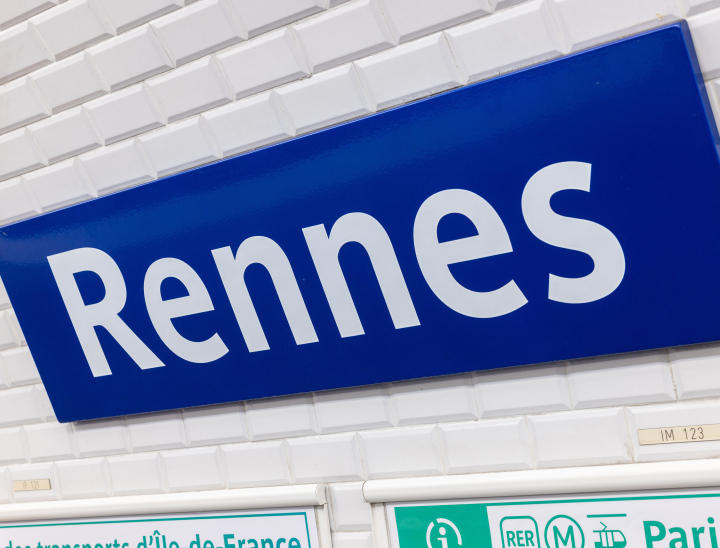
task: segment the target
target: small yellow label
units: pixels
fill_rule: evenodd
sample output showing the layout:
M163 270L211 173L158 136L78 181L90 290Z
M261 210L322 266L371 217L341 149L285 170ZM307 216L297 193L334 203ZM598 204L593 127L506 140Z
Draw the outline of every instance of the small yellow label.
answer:
M704 425L698 425L662 428L642 429L638 429L639 444L644 445L682 443L720 440L720 424L708 424Z
M51 489L50 479L36 479L34 480L23 480L13 481L13 490L16 492L26 491L49 490Z

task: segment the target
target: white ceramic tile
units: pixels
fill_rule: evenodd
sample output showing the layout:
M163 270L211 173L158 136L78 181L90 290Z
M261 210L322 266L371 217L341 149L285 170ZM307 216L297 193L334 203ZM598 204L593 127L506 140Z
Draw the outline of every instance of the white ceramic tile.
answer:
M324 434L328 433L388 427L395 425L392 415L388 388L384 386L375 386L350 389L321 392L315 394L315 409L320 432Z
M63 499L79 499L105 497L110 495L110 480L106 462L100 458L65 461L56 464Z
M6 375L7 380L12 387L34 384L40 382L40 376L27 346L21 346L23 347L10 349L0 352L0 359Z
M1 312L0 313L0 350L6 349L19 346L20 341L18 339L17 330L13 328L13 323L10 310L6 310Z
M130 140L96 150L84 155L79 158L93 188L101 195L152 180L156 176L148 163L142 157L142 152L136 141Z
M638 442L638 430L652 428L691 427L699 425L720 423L720 403L716 399L711 401L632 407L627 408L627 417L636 460L641 462L709 458L715 458L720 456L720 441L704 441L640 446ZM692 430L688 436L692 437Z
M684 9L687 16L694 15L706 11L720 7L720 0L679 0Z
M164 466L169 491L173 492L221 489L225 487L225 482L219 447L198 448L175 451L168 451L161 454Z
M564 28L571 41L573 52L591 46L667 24L682 18L682 12L674 0L637 0L630 2L623 0L549 0L558 21Z
M286 450L284 441L272 441L268 442L257 442L229 445L225 445L221 448L229 488L282 485L290 484L291 480Z
M23 431L22 427L13 427L11 428L4 428L0 429L0 465L16 464L28 462L29 458Z
M669 349L669 356L672 366L673 375L679 400L688 399L720 396L720 344L714 343L713 344L699 345Z
M225 77L232 88L237 99L257 93L309 75L310 71L302 54L295 34L289 29L283 29L276 32L270 33L220 53L216 56Z
M236 10L241 20L247 29L250 37L256 36L270 30L284 26L292 22L319 12L325 8L325 2L321 0L264 0L260 2L253 0L229 0Z
M0 309L10 308L11 304L6 289L1 279L0 280ZM0 197L0 203L2 200Z
M50 113L48 106L42 101L28 77L23 77L0 87L0 134L47 117Z
M316 72L381 51L395 45L395 40L376 0L358 0L310 19L293 27L307 55L312 72Z
M455 0L451 2L439 2L435 0L381 0L385 12L397 36L403 42L446 28L455 26L490 13L493 8L493 0Z
M51 109L53 114L103 95L109 91L109 87L102 79L94 67L88 55L83 52L32 73L31 78L46 103Z
M524 418L511 418L485 421L477 421L443 425L438 426L445 461L448 473L455 474L532 469L533 464L528 434Z
M375 106L364 93L355 68L350 64L326 71L304 80L279 88L276 92L282 103L283 109L298 134L311 131L374 112Z
M567 466L582 466L629 463L632 459L625 418L622 409L604 409L602 410L577 411L534 416L528 417L531 441L534 451L535 460L537 468L549 468Z
M712 10L692 17L687 20L692 34L693 42L703 76L705 80L714 79L720 77L720 10Z
M482 410L482 417L493 417L567 410L571 408L571 401L563 363L553 363L543 365L482 372L475 374L475 386L478 403Z
M227 6L224 0L201 0L188 7L155 20L151 24L165 47L168 53L178 66L224 48L241 41L247 37L246 33Z
M32 502L53 500L57 500L61 498L60 489L56 465L53 463L41 463L39 464L30 464L12 465L8 467L11 481L46 479L50 480L51 490L27 491L21 491L14 493L14 502Z
M167 449L184 448L187 444L181 412L176 412L155 413L128 417L126 422L132 448L134 452Z
M159 104L168 121L172 122L227 103L233 99L233 95L221 75L216 63L212 57L207 57L149 81L145 84Z
M197 117L174 124L153 133L142 136L138 138L149 158L152 166L159 177L194 167L221 158L222 154L212 140L201 118Z
M11 387L10 386L9 381L3 367L2 363L0 361L0 390L6 389Z
M0 467L0 503L9 503L13 502L13 495L12 484L10 478L10 472L8 468L4 468Z
M182 0L97 0L99 5L113 27L120 33L138 26L177 9L183 5Z
M357 435L353 433L308 437L288 440L287 442L293 479L297 483L328 482L338 482L360 480L364 479L364 473L362 467L358 446Z
M36 123L29 127L32 137L39 147L43 155L51 164L75 155L97 148L102 143L87 115L81 107L77 107Z
M22 177L31 190L43 212L48 211L89 199L96 196L78 163L78 159L72 158L60 163L31 173Z
M139 495L161 493L165 492L161 459L159 454L155 453L138 454L107 458L108 466L114 495Z
M370 506L364 499L362 491L362 481L352 483L329 484L329 505L331 509L331 524L333 532L362 531L370 531L372 526L371 519Z
M107 455L117 455L130 452L129 439L124 419L105 419L85 421L72 423L79 457L83 458Z
M468 76L469 81L477 81L556 57L566 52L568 48L566 41L555 22L546 2L542 0L535 0L445 32L456 59Z
M5 224L31 216L40 212L40 209L31 193L19 177L0 183L0 223Z
M391 402L394 409L398 425L422 424L451 421L475 419L479 416L473 392L473 385L470 375L458 375L444 378L393 383L391 390Z
M286 120L279 104L271 91L227 105L202 115L213 137L214 141L218 143L224 157L240 153L294 136L294 132Z
M5 0L0 2L0 29L4 29L23 21L34 15L59 4L59 0Z
M35 144L26 128L22 128L0 136L0 180L4 180L47 165L47 161L42 155L39 149Z
M333 548L373 548L373 542L372 533L368 532L352 532L348 533L332 533L332 542Z
M217 405L184 410L183 415L188 444L192 446L198 446L230 443L248 441L248 435L244 413L241 405L235 404L228 405Z
M6 319L10 326L10 328L13 332L15 336L15 340L21 345L27 345L24 335L22 331L16 314L14 310L10 309L5 311Z
M302 436L316 434L318 430L313 405L312 398L308 396L291 396L246 402L246 413L252 440L274 439L287 437Z
M34 385L36 399L38 403L38 407L41 411L43 420L48 421L55 421L57 420L46 390L43 384Z
M92 0L70 0L54 9L46 11L32 19L33 24L40 34L43 40L57 60L61 59L86 48L98 42L114 36L115 32L100 14Z
M40 424L30 425L24 427L30 455L32 462L57 461L58 460L75 458L77 455L72 427L69 423L63 424L54 422Z
M379 110L452 88L465 83L466 77L457 66L447 42L443 35L439 33L398 47L356 62L364 87L377 105Z
M568 380L575 409L672 401L676 400L672 376L665 351L654 351L612 356L600 357L568 362L567 368Z
M88 50L95 64L113 91L130 85L172 68L174 65L151 28L145 25L96 46Z
M361 432L359 436L361 441L360 445L368 479L439 475L443 474L443 464L437 430L435 426L417 426L396 429Z
M3 32L0 36L0 57L3 61L0 65L0 84L7 82L41 67L53 61L53 56L43 45L35 29L25 22Z

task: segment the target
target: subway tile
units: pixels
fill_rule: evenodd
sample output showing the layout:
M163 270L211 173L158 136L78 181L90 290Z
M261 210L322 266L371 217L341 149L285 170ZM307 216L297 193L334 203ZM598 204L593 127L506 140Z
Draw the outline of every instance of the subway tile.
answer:
M494 2L490 0L456 0L446 3L435 0L381 0L389 21L400 41L404 42L447 28L455 26L490 13L493 9Z
M439 33L398 47L356 62L361 80L380 110L402 103L443 91L464 84L467 78L457 66L447 42L443 35Z
M7 468L11 481L35 480L42 479L50 479L51 490L26 491L19 491L14 493L14 502L33 502L59 500L61 496L56 464L48 462L49 463L28 464L12 465Z
M63 499L79 499L105 497L110 495L110 480L106 462L101 458L84 459L61 462L56 463Z
M22 77L5 85L0 88L0 125L0 134L9 131L47 117L51 113L48 107L41 99L31 81L28 77Z
M19 176L17 178L0 183L0 224L6 224L32 216L40 212L40 209L31 193Z
M324 434L329 433L388 427L395 425L392 415L388 388L384 386L374 386L315 393L315 408L320 432Z
M43 420L48 421L56 421L57 419L53 409L44 385L40 384L34 386L35 390L35 394L38 404L38 406L43 416Z
M333 548L372 548L374 544L373 544L372 532L350 532L346 533L332 533L332 542Z
M32 136L45 157L52 164L98 147L103 143L82 107L77 107L36 123L29 127Z
M229 9L224 0L201 0L188 7L153 21L151 25L164 45L167 52L178 66L207 55L241 41L247 37L245 32Z
M457 474L532 469L533 463L527 429L524 418L510 418L442 425L438 427L448 474Z
M15 340L21 345L27 345L26 341L15 312L13 309L5 311L6 320L9 324L11 329L15 336Z
M77 458L77 453L71 424L63 424L54 422L24 426L30 455L33 462L55 461L63 459Z
M0 29L3 30L16 24L26 20L32 16L59 4L61 0L5 0L0 3Z
M5 287L1 279L0 280L0 309L5 309L11 306L10 300ZM0 198L0 202L2 201Z
M134 416L128 417L126 421L128 433L133 451L148 451L164 449L184 448L187 444L181 412L177 411Z
M248 441L248 435L245 418L241 405L235 404L228 405L217 405L183 410L183 415L186 434L190 446L197 446L223 444Z
M21 463L25 463L29 461L29 456L24 435L24 430L20 427L13 427L9 428L4 428L0 429L0 465L16 464Z
M480 80L541 62L559 56L567 51L566 41L555 22L546 2L542 0L536 0L465 25L445 31L448 41L457 61L467 74L470 82Z
M391 395L391 403L396 414L398 425L423 424L439 422L474 419L478 418L478 412L473 391L473 385L470 375L459 375L435 379L426 379L393 383L390 391Z
M286 485L292 483L288 463L288 459L284 441L272 441L268 442L256 442L230 445L225 445L221 448L229 488Z
M312 399L308 396L291 396L246 402L246 413L252 440L274 439L288 437L312 435L318 432Z
M411 427L364 432L359 433L361 451L367 472L367 478L372 479L437 475L443 474L443 464L437 430L435 426Z
M52 210L95 197L96 195L81 168L77 159L73 158L23 176L25 182L31 190L43 212Z
M114 495L139 495L165 493L161 459L159 453L142 453L140 454L111 457L107 458L109 473L111 480Z
M28 22L24 22L1 33L0 38L0 57L3 61L0 65L0 84L10 81L48 64L54 60L53 55L43 46L35 28L30 26Z
M174 173L222 158L222 153L218 150L201 118L197 117L174 124L150 134L144 135L138 138L149 158L152 166L159 177Z
M627 463L632 461L625 418L622 409L605 409L603 410L578 411L532 416L527 418L530 428L530 436L533 447L537 468L547 468L569 466L583 466Z
M621 37L631 35L652 28L667 24L682 18L682 13L674 0L646 0L631 2L624 0L548 0L559 24L564 28L570 40L572 51L576 51Z
M126 87L172 68L174 64L163 48L154 32L149 25L145 25L87 50L112 91Z
M0 181L16 176L41 167L47 165L47 161L42 155L39 149L32 139L29 132L26 128L22 128L0 136Z
M701 402L687 402L672 404L632 407L627 407L627 417L636 461L642 462L710 458L720 457L720 441L703 441L650 445L639 445L638 436L639 429L679 427L683 428L720 423L720 402L712 400ZM692 429L687 436L692 440ZM678 438L682 439L683 434L679 433ZM696 430L696 436L700 437L700 433Z
M124 418L118 419L103 419L77 422L72 424L78 452L78 456L82 458L109 455L117 455L130 452L130 445Z
M221 75L216 63L211 56L194 62L183 67L149 81L145 84L157 100L169 122L175 121L229 102L233 99L233 95Z
M298 134L311 131L374 112L376 107L365 94L355 68L351 65L345 65L316 75L311 78L290 84L275 91L283 106L284 111Z
M39 402L36 390L34 386L26 386L0 391L0 427L38 423L43 421L45 417L44 411Z
M236 99L244 97L308 76L310 72L294 33L291 29L284 29L270 33L220 53L216 57L225 77L232 88Z
M720 343L709 344L669 349L669 355L678 396L680 400L697 398L714 397L720 396Z
M571 409L571 401L563 363L557 363L481 372L475 374L475 389L479 405L482 409L482 417L493 417L567 410Z
M225 482L219 447L199 448L162 452L161 456L164 466L169 492L175 492L220 489L225 488Z
M109 87L102 79L93 66L88 55L83 52L39 70L32 74L31 78L46 103L50 108L53 114L80 104L105 94L109 91Z
M288 440L287 445L290 459L292 475L296 483L329 482L341 482L365 479L359 453L357 437L354 433L341 434L309 437Z
M247 29L250 37L256 36L273 29L281 27L298 20L321 11L325 8L325 0L266 0L259 2L252 0L230 0L231 4L236 10L241 20Z
M567 364L568 381L575 409L671 401L675 401L675 393L671 374L665 351L652 351L613 356L606 356L572 361Z
M14 347L19 346L20 343L17 332L13 325L14 317L9 309L4 311L0 312L0 350L3 350Z
M223 158L285 139L293 136L294 132L286 120L278 101L272 93L272 91L236 102L203 114L202 117L222 152Z
M10 388L10 384L6 374L3 368L2 363L0 363L0 390Z
M0 360L4 369L7 379L11 387L24 386L41 382L39 374L29 349L26 345L21 347L5 350L0 353Z
M92 187L101 195L152 180L156 175L148 163L143 159L141 150L136 141L130 140L110 146L98 149L82 156L79 159L90 180Z
M92 0L69 0L56 8L45 12L33 18L31 22L40 34L43 40L57 60L61 59L89 47L98 42L114 36L115 32L99 12Z
M371 531L372 525L371 519L370 506L364 499L362 491L363 482L355 482L353 483L338 483L329 485L329 503L332 518L331 522L332 532L365 531Z
M694 15L706 11L720 7L720 0L680 0L680 3L683 7L687 16Z
M13 501L12 488L9 469L0 467L0 503L10 503Z
M350 61L364 57L395 45L395 40L376 0L359 0L327 12L293 27L307 55L313 73Z
M96 0L111 24L119 33L124 32L175 10L183 6L183 0Z

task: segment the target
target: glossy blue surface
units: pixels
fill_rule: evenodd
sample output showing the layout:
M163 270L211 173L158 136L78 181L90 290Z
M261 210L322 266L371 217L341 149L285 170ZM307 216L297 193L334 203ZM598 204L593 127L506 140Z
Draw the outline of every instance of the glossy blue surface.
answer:
M715 132L687 28L675 25L488 81L5 227L0 230L0 272L59 420L64 422L590 356L720 340L720 175ZM514 279L529 302L511 314L489 319L470 318L451 310L431 291L420 270L413 245L413 223L419 207L432 193L451 188L467 189L480 195L494 207L507 228L514 252L450 266L455 279L471 290L491 291ZM591 220L608 228L622 245L627 265L623 281L611 295L591 303L567 304L548 300L548 274L579 278L594 270L589 255L545 244L531 233L522 217L521 196L529 177L547 165L567 161L592 163L591 192L568 190L553 196L552 207L559 214ZM95 247L109 254L121 268L129 296L120 317L167 366L142 371L101 327L97 330L113 374L93 378L47 261L48 256L81 247ZM340 216L363 211L378 220L390 236L421 325L395 330L365 250L357 243L344 245L339 259L366 334L341 339L301 230L322 223L328 230ZM296 346L266 269L250 265L245 278L271 349L249 354L210 251L260 235L274 239L290 260L320 342ZM188 339L201 341L218 332L230 351L216 362L197 364L181 360L163 344L150 321L142 292L147 266L164 256L184 260L202 277L216 310L174 320L175 328ZM439 224L440 241L473 235L475 229L462 215L450 215ZM104 288L91 272L76 275L86 304L103 299ZM183 286L163 286L163 298L183 295Z

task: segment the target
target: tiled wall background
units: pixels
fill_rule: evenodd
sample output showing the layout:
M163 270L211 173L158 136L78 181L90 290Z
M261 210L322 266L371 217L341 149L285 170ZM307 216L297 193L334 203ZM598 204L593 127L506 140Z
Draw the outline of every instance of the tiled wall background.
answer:
M0 224L31 216L522 67L687 17L690 24L711 100L717 102L720 72L720 0L178 0L0 0ZM76 424L58 424L6 295L0 297L0 503L99 497L318 482L329 482L333 537L337 548L370 547L370 509L359 491L364 479L609 464L720 456L720 442L639 447L637 428L720 422L720 345L570 362ZM12 493L10 480L51 477L53 491Z

